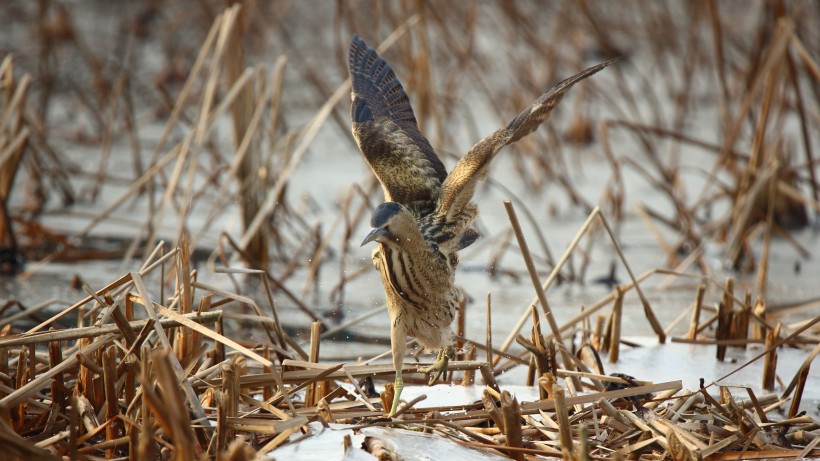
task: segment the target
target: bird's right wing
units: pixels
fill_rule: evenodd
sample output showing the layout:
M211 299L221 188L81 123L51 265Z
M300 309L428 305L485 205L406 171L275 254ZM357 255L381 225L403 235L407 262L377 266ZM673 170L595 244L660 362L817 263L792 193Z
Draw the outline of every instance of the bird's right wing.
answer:
M454 219L463 210L468 209L478 181L486 174L487 166L501 148L518 140L532 132L546 119L571 86L603 69L618 59L614 59L586 69L562 81L543 94L527 108L521 112L506 126L480 141L475 145L460 159L442 185L439 201L435 215L448 222Z
M351 106L352 132L363 155L383 187L386 200L411 205L432 206L438 196L439 189L446 176L446 170L427 139L420 132L410 102L401 84L388 64L358 36L354 34L349 53L349 68L352 84L352 102Z

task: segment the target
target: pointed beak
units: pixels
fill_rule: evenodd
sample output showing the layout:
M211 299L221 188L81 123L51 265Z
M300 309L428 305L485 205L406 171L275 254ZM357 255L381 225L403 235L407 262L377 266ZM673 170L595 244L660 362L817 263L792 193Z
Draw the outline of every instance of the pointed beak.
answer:
M360 246L363 246L368 243L373 241L377 241L381 238L389 235L389 232L385 228L381 227L376 227L378 228L374 228L370 231L362 242Z

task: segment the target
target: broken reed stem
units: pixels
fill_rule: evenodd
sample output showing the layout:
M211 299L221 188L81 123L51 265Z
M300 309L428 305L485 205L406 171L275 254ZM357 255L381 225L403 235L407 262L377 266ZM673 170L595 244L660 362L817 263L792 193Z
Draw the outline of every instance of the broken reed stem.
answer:
M106 441L111 442L119 438L119 425L116 419L119 413L118 399L116 385L117 378L116 369L116 350L112 347L108 347L103 354L103 368L104 390L106 405L106 412L105 417L108 422L106 426ZM106 457L110 459L116 457L116 451L114 446L106 450Z
M486 353L486 360L488 364L493 364L492 333L492 299L491 292L488 291L487 295L486 312L486 337L485 341Z
M457 338L466 337L466 300L462 295L459 300L456 316L456 326L457 336L454 341L455 355L455 360L464 360L464 354L463 350L464 346L464 342ZM448 377L448 382L452 382L454 376L450 375Z
M696 339L700 319L700 315L702 307L703 299L706 289L706 285L700 284L697 289L694 308L692 312L692 315L689 329L687 334L687 338L692 340Z
M322 327L322 322L312 322L310 330L309 362L314 363L318 363L319 359L320 339ZM311 407L316 405L321 397L320 392L321 382L317 382L306 388L305 405Z
M557 384L554 384L551 392L555 406L556 420L559 432L561 450L564 460L569 460L573 459L572 455L573 451L573 443L568 413L568 405L566 401L563 388Z
M521 411L517 399L507 391L501 392L501 413L503 420L503 426L504 432L507 438L507 445L512 448L523 448L523 441L521 427ZM517 451L513 451L509 453L513 460L522 461L525 459L523 453Z
M794 379L796 383L793 395L791 404L789 408L788 415L789 418L793 418L797 416L800 411L800 405L802 398L808 379L810 368L810 364L805 364L797 372ZM817 347L820 347L819 343Z
M155 416L162 412L166 415L167 427L163 428L173 440L177 459L183 461L194 461L194 445L195 437L189 414L186 408L184 390L178 385L177 372L174 368L175 359L170 348L152 350L152 370L154 377L157 381L157 386L162 392L162 402L155 401L156 404L161 404L162 408L154 408ZM202 421L208 421L207 416Z
M614 288L616 293L611 318L609 340L609 363L617 363L619 358L619 351L621 331L621 325L623 301L623 290L619 285Z
M217 427L218 438L217 441L217 453L224 451L236 436L235 432L232 426L227 423L228 418L236 418L238 414L239 396L239 377L234 363L230 361L221 365L222 379L222 390L219 394L217 399L221 413L219 417L219 421L222 425Z
M726 281L726 285L718 307L718 324L715 336L717 340L730 339L730 328L732 321L734 300L733 279L729 276ZM716 358L720 361L724 361L727 348L726 344L718 344L716 351Z
M236 173L242 192L242 215L244 223L249 223L258 211L260 198L263 190L259 169L263 167L261 150L259 144L260 133L256 130L261 120L261 115L268 98L267 90L264 96L255 101L255 88L251 85L241 85L241 92L231 106L231 116L234 134L234 146L241 155ZM225 57L225 76L229 87L236 87L245 66L245 53L244 46L248 25L247 21L239 21L229 39L229 51ZM268 230L261 227L256 234L251 235L247 249L250 253L255 255L262 268L269 266Z
M603 335L604 327L606 320L606 316L603 314L599 314L595 323L592 335L592 345L595 350L603 350L604 333Z
M774 214L777 196L777 173L774 177L770 179L768 190L768 205L766 215L763 246L758 267L757 287L759 295L764 298L766 297L768 285L768 271L770 250L772 233L774 222ZM770 167L776 171L778 168L777 161L773 160Z
M577 460L590 460L589 451L589 446L588 427L586 423L581 423L579 429L579 442L578 453Z
M500 388L496 380L490 364L486 363L480 365L479 370L482 376L483 381L487 387L496 391L496 392L500 392Z
M773 391L775 385L777 358L777 343L781 327L781 323L779 321L774 328L768 332L766 336L765 347L768 352L764 355L762 382L763 389Z

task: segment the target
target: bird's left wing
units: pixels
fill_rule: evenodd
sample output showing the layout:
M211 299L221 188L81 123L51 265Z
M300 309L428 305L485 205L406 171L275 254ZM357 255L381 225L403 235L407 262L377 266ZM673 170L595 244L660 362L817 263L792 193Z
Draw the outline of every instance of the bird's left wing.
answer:
M547 119L554 107L560 102L566 91L576 83L596 73L617 60L613 59L586 69L562 81L543 94L529 107L520 113L505 127L495 132L477 143L458 162L442 185L439 201L435 214L446 221L452 220L461 210L465 209L472 198L477 182L486 174L487 166L501 148L518 140L532 132Z
M432 208L446 174L445 168L428 141L420 132L409 100L401 84L388 64L358 36L354 36L349 50L349 70L352 82L352 102L351 106L352 132L363 155L383 187L386 200L398 202L408 206L417 205Z

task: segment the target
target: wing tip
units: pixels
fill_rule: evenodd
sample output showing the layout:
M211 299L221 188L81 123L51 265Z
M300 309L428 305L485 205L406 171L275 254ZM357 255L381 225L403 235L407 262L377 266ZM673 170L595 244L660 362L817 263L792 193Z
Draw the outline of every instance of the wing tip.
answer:
M616 57L600 63L589 68L581 72L584 73L590 72L585 76L590 76L607 67L611 65L624 59L621 55Z
M372 48L357 34L353 34L350 45L348 66L352 84L353 102L352 110L357 110L356 97L366 100L358 104L368 105L369 113L362 111L358 115L354 114L354 120L365 122L381 116L387 115L396 122L417 123L407 94L389 63ZM357 119L356 116L365 118Z
M371 61L377 61L379 58L378 54L374 50L370 48L362 37L357 34L353 34L350 45L348 55L348 69L352 78L366 73ZM372 59L367 56L372 53L374 55Z
M353 33L351 41L349 51L350 56L353 56L357 50L362 49L362 48L367 49L368 47L366 43L362 37L355 33Z
M386 73L391 71L390 67L373 48L369 47L365 41L358 34L354 34L351 41L348 58L348 69L352 79L354 91L361 89L361 85L367 80L370 85L380 86L381 82L376 79L384 79L386 75L377 75L377 72Z

